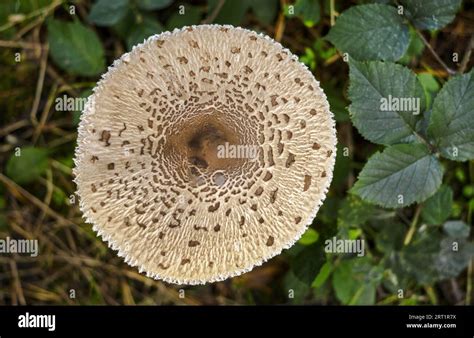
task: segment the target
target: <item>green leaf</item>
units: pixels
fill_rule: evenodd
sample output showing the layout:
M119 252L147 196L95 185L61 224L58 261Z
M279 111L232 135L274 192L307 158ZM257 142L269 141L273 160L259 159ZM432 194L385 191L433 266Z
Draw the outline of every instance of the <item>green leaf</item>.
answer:
M196 25L200 23L201 19L201 11L199 7L195 6L187 5L184 9L184 14L174 13L167 22L166 26L168 30L172 30L175 28L180 28L184 26L192 25Z
M240 25L245 16L246 13L249 8L249 1L245 0L239 1L225 1L213 23L234 25L235 26ZM211 13L216 7L219 1L220 0L208 0L208 12Z
M319 1L315 0L297 0L294 6L294 14L299 17L303 21L304 25L308 27L312 27L320 21L321 13Z
M353 258L353 259L341 261L336 267L333 273L333 286L336 296L343 304L358 305L369 305L375 303L375 296L376 288L380 281L381 277L381 269L377 267L372 266L368 258Z
M450 187L443 185L433 196L426 200L421 214L423 221L428 224L437 225L443 224L442 223L447 220L451 213L452 204L453 200L453 193Z
M457 277L468 265L471 259L474 258L474 243L465 241L467 240L450 237L443 239L440 244L440 251L434 263L435 266L439 274L439 279L453 278Z
M138 6L140 9L147 10L156 10L164 8L169 6L173 1L174 0L138 0Z
M74 111L72 121L74 126L76 126L79 124L82 111ZM79 96L80 99L85 99L92 95L93 93L92 89L87 89L83 91L82 91L80 95ZM82 108L84 109L84 105Z
M314 52L311 48L305 47L305 54L304 54L299 57L299 61L303 63L307 66L312 70L315 70L316 66L316 60ZM329 97L328 100L329 102Z
M310 285L320 270L326 259L325 254L323 248L320 243L316 243L306 247L299 253L294 257L291 266L291 268L296 277L307 285Z
M474 159L474 94L474 69L469 73L450 79L443 87L434 100L430 123L428 129L428 135L433 138L442 155L449 159L457 161L465 161L470 159Z
M319 233L315 230L311 228L308 228L299 240L299 243L303 245L310 245L318 241L319 237Z
M334 44L339 49L350 54L350 56L358 60L384 60L395 61L401 58L405 53L409 44L409 34L408 27L404 24L403 19L392 6L379 4L369 4L350 7L340 15L335 24L330 31L326 38Z
M394 63L377 61L361 62L350 60L350 78L349 97L352 102L349 109L353 123L363 137L375 143L388 145L401 142L404 138L413 135L420 112L424 111L426 104L423 89L414 73L407 68Z
M163 31L163 27L159 22L152 17L144 16L142 22L134 26L131 31L126 40L128 50L130 50L136 45L144 42L145 39L152 35L157 34Z
M64 191L58 188L53 190L52 199L55 205L60 206L64 205L68 199Z
M264 1L250 1L250 7L258 20L266 24L271 24L274 20L278 12L278 8L279 2L278 0L266 0Z
M429 152L425 145L421 144L399 144L387 148L381 153L378 152L371 157L368 162L360 173L357 181L351 191L367 201L388 208L398 208L407 206L415 202L422 202L434 194L441 184L443 174L443 170L437 158Z
M397 251L402 247L405 234L407 229L403 224L390 221L379 223L379 230L376 235L375 239L376 247L379 251L390 255L393 251Z
M452 237L455 238L468 238L470 233L470 228L467 224L462 221L449 221L444 224L443 225L443 230L447 235Z
M459 10L462 0L425 0L421 1L405 0L401 0L400 3L405 7L407 16L417 28L433 30L442 28L451 22L454 18L457 11Z
M398 252L391 252L388 263L393 272L397 275L400 287L405 288L410 280L415 280L420 284L431 284L438 280L439 276L435 263L439 253L441 237L436 229L420 228L409 246L405 246Z
M88 17L89 21L99 26L110 26L115 24L124 17L129 9L129 0L117 0L113 1L107 0L98 0L92 7Z
M417 77L424 90L425 95L427 102L426 106L431 108L431 104L432 100L440 89L440 86L436 79L432 74L428 73L419 73L421 74L417 74Z
M407 50L404 55L399 61L399 63L406 65L410 63L412 59L421 55L425 47L424 43L414 29L410 28L409 32L410 36L410 42Z
M326 281L329 277L332 271L333 267L330 261L327 261L321 268L318 274L312 284L311 287L316 288L320 288Z
M48 21L48 38L50 49L50 55L56 64L68 73L86 76L94 76L99 74L105 70L105 63L104 50L100 40L94 31L84 26L77 19L73 22L66 22L52 19Z
M351 161L350 157L344 154L346 150L343 148L347 148L342 144L338 142L337 147L336 162L334 168L333 175L333 179L331 183L331 187L346 190L347 178L351 171Z
M29 183L34 181L46 172L48 165L48 152L46 149L30 147L22 148L18 157L15 153L10 156L6 166L6 175L17 183L22 184Z
M132 12L134 11L128 11L123 18L120 19L117 23L112 26L112 29L116 35L125 41L130 32L131 28L138 24L138 19L142 17L138 16L138 17Z
M338 211L337 225L340 231L344 232L351 228L357 227L367 222L374 213L375 207L372 205L365 202L358 197L353 195L348 195L343 201L341 206Z
M291 269L290 269L283 279L284 289L288 291L288 297L291 290L293 298L290 298L291 303L300 304L304 301L310 290L310 286L306 283L302 282L294 273Z
M334 116L337 122L346 122L350 120L347 108L348 104L347 101L342 94L344 92L342 88L337 88L329 83L324 83L326 84L321 84L324 91L327 97L331 110L334 114Z

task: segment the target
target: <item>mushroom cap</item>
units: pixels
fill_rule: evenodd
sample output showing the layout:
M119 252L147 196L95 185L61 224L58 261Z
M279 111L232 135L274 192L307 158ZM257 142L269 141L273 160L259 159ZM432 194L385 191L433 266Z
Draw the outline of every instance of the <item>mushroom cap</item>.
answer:
M225 25L201 25L179 29L152 36L116 61L96 86L85 107L79 127L74 171L82 213L97 233L131 265L153 278L179 284L202 284L221 280L247 272L293 245L310 225L324 199L332 178L336 149L335 124L325 95L310 71L289 51L267 36L248 30Z

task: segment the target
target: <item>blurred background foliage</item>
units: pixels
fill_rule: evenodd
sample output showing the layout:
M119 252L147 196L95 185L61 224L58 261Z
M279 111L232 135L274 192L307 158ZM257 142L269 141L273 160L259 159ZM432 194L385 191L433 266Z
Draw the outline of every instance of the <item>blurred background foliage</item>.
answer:
M67 1L63 0L5 0L0 3L0 221L0 237L39 239L41 253L37 258L21 255L0 255L0 304L308 304L472 304L474 274L472 256L472 215L474 208L474 162L441 161L444 171L443 184L436 194L422 203L396 209L375 206L348 192L371 155L383 148L365 140L352 125L348 110L349 67L342 54L325 38L341 13L354 6L374 2L395 4L390 1L280 0L210 0L206 1L130 0ZM238 25L269 35L299 56L322 84L336 118L339 142L333 182L326 200L309 230L294 247L260 267L239 277L206 286L184 287L186 297L181 297L180 288L147 278L128 266L94 234L89 224L84 223L75 198L71 172L80 107L59 111L55 107L56 97L88 97L100 76L114 60L150 35L198 23L214 23ZM438 63L431 48L453 69L457 69L472 44L471 37L474 32L473 4L464 3L441 27L424 26L407 28L408 47L397 61L414 71L423 88L429 106L451 74ZM365 239L367 255L362 258L349 254L325 253L324 240L334 237L350 239ZM455 254L450 248L454 238L461 248ZM453 51L462 55L459 61L452 60ZM465 69L473 65L469 53ZM418 28L425 30L421 37L417 32ZM75 298L70 298L71 290L75 290Z

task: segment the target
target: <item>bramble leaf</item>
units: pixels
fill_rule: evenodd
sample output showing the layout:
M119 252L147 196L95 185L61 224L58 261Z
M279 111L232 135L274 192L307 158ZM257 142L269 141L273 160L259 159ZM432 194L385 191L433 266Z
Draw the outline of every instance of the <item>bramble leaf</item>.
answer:
M448 186L443 185L436 193L425 202L423 209L421 213L422 218L426 223L434 225L438 225L442 223L447 220L451 213L452 204L453 200L453 194L452 189Z
M372 156L360 173L357 181L351 191L359 196L366 201L388 208L400 208L414 203L423 201L434 194L441 184L443 170L439 161L423 144L400 144L386 148L382 153L378 152Z
M442 88L434 100L430 122L428 128L428 135L433 138L442 155L449 159L457 161L465 161L470 159L474 159L474 69L469 73L452 78Z
M405 138L413 135L418 120L426 105L424 91L415 74L407 68L394 63L377 61L359 62L352 59L350 63L350 78L349 97L352 102L349 109L353 123L360 133L367 139L374 143L389 145L401 142Z
M337 20L335 26L333 26L326 38L342 51L350 54L350 56L358 60L382 60L395 61L401 58L405 53L409 44L409 32L408 27L404 22L402 16L398 14L396 9L392 6L380 4L366 4L352 7L342 13Z
M421 1L405 0L401 0L400 2L406 9L406 15L413 23L417 27L423 29L430 29L428 30L440 29L450 23L454 18L456 13L460 7L462 0L425 0Z

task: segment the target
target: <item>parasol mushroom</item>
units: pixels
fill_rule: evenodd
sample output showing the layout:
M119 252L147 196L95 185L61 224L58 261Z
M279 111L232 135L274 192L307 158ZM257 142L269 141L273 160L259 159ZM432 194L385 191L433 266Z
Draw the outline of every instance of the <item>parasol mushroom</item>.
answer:
M270 38L246 29L215 25L202 25L179 29L153 36L114 62L97 86L87 103L80 121L74 171L82 213L97 233L131 265L153 278L180 284L198 284L223 280L248 271L293 245L313 221L330 185L335 158L335 126L326 97L312 74L286 49Z

